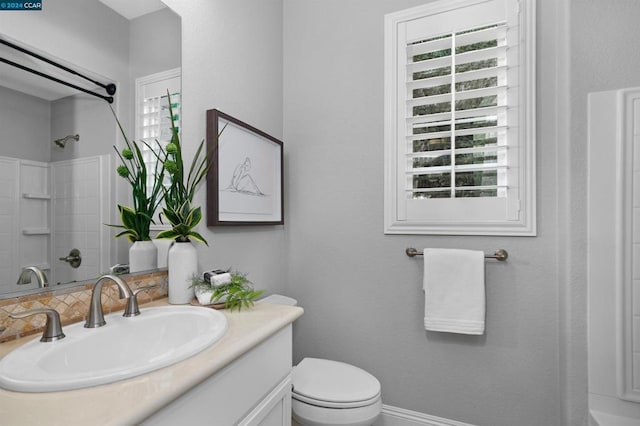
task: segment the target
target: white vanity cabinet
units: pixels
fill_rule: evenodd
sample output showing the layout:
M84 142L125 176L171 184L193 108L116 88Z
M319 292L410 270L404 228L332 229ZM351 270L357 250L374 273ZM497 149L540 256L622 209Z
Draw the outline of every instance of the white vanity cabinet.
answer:
M229 426L236 425L291 426L291 379L292 357L292 326L290 324L236 359L231 363L143 421L143 425L206 425Z

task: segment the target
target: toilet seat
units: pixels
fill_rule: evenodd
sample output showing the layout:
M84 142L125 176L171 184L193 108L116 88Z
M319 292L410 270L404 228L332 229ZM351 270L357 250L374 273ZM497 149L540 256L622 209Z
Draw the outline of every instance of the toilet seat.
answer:
M292 398L299 401L312 405L324 408L335 408L339 409L352 408L358 408L367 406L376 403L380 398L380 394L378 394L374 397L368 400L364 401L342 402L334 402L322 400L311 398L306 397L295 392L292 392Z
M336 361L313 358L304 358L293 370L293 386L292 397L299 401L320 407L331 408L351 408L364 407L376 403L380 398L381 387L379 381L366 371L352 365Z

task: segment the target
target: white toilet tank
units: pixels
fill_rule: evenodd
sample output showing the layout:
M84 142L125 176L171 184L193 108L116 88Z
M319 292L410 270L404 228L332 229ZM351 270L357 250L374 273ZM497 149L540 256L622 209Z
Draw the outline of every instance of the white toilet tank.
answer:
M262 302L274 304L278 304L292 306L297 306L298 303L297 300L289 297L277 294L273 294L266 297L257 301L256 303L262 303Z

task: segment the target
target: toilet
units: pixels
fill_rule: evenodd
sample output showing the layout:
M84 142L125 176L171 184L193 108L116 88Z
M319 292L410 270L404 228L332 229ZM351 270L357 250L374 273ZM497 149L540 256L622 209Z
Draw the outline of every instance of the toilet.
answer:
M346 363L331 360L308 357L302 360L298 365L293 368L292 377L292 414L294 425L309 426L371 426L380 415L382 406L380 382L372 375L364 370ZM258 302L292 305L298 305L296 300L285 296L277 295L271 295Z

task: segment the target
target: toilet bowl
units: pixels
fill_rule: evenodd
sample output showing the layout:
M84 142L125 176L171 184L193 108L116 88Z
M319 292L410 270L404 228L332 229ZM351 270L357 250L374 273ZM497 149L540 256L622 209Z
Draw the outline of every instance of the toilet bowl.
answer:
M293 369L292 378L293 385L292 394L292 414L295 421L304 426L327 426L331 425L354 426L371 426L380 414L382 406L379 381L369 373L359 368L349 364L330 360L313 358L305 358Z
M380 415L382 407L380 382L371 374L359 368L349 364L332 360L313 358L304 358L298 365L293 368L292 377L292 414L294 425L309 426L371 426ZM273 295L259 301L270 303L292 305L297 305L297 300L279 295Z

